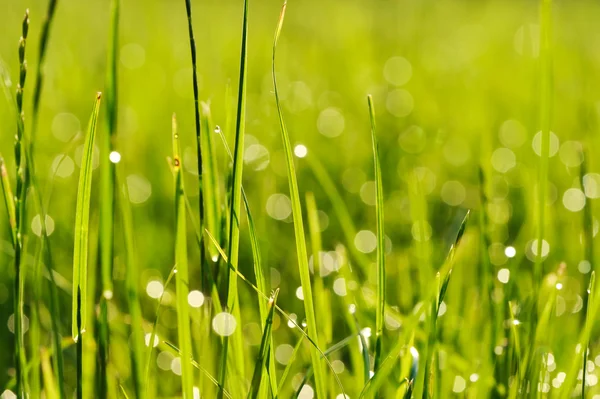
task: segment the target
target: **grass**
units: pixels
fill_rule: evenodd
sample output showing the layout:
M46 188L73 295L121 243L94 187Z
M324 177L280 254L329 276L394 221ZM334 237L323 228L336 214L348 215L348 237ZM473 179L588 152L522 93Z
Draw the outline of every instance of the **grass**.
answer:
M600 7L592 1L519 3L491 0L483 4L455 2L350 3L339 0L286 2L282 6L245 0L230 4L187 0L177 8L134 1L80 4L72 0L10 3L0 18L7 34L0 41L0 86L5 93L0 115L0 178L5 212L0 212L0 324L0 397L35 397L248 398L593 398L600 394L599 290L596 285L599 176L594 154L598 144L596 28ZM102 89L104 106L97 97L91 116L82 101Z

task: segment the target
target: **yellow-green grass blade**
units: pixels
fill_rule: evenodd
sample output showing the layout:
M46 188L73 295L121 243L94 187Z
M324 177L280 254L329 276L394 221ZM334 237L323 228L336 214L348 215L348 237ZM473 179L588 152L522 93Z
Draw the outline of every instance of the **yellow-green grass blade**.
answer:
M83 334L86 324L87 272L89 252L89 224L91 200L93 151L96 133L96 124L100 104L101 94L97 93L91 117L88 125L82 158L77 194L77 199L75 221L75 233L73 261L73 290L72 297L73 301L72 328L72 337L77 343L77 399L83 398Z
M211 235L209 231L205 229L205 234L213 243L219 252L220 255L232 272L250 287L265 300L269 300L270 298L267 294L259 290L258 287L245 277L238 269L234 268L228 260L224 250L220 247L215 238ZM299 326L294 317L293 319L289 313L285 311L276 304L273 305L279 313L283 315L287 322L293 325L293 328L297 329L301 334L325 361L330 369L333 371L333 367L323 352L315 341L311 339L309 335ZM335 372L334 377L338 386L344 394L344 389L338 376Z
M95 140L97 119L100 104L101 94L97 93L91 117L88 125L82 158L77 194L77 200L75 220L75 235L73 262L73 294L72 335L73 339L77 341L80 337L81 332L78 328L77 321L80 316L81 320L81 330L85 330L86 320L86 316L85 307L79 308L78 303L78 295L81 294L81 303L86 304L86 290L88 254L90 206L91 199L92 177L92 161L94 144Z
M300 350L302 344L304 340L304 335L301 335L296 344L285 368L280 378L278 387L277 388L277 392L282 392L284 388L285 383L298 354Z
M253 376L251 382L248 398L257 399L260 393L262 377L267 366L267 359L273 355L269 356L272 347L271 342L272 328L275 305L279 291L278 288L270 298L268 304L268 314L266 319L263 323L264 325L259 352L255 365ZM272 369L267 372L272 375L276 370Z
M40 35L38 51L38 60L36 74L36 78L33 95L32 120L31 140L29 148L30 154L33 154L33 147L35 143L37 128L37 123L39 116L39 108L44 79L44 67L50 32L56 9L59 0L49 0L46 15L44 19Z
M324 287L321 270L321 258L320 254L322 250L322 244L318 212L315 198L313 192L306 192L306 205L308 217L309 231L313 261L313 266L315 301L320 304L324 308L329 308L330 306L328 295ZM320 345L325 345L329 343L332 335L331 318L328 314L323 314L320 318L319 333Z
M238 266L240 230L240 211L241 207L243 162L246 109L247 40L248 32L248 0L244 0L240 64L235 139L233 161L233 173L231 185L231 201L229 205L229 215L228 258L235 271ZM227 298L226 303L227 311L231 312L234 318L241 324L237 283L237 276L230 268L226 273ZM243 381L245 374L241 329L237 328L233 333L232 339L234 363L239 379ZM229 336L223 338L223 345L220 364L219 381L221 388L217 397L222 398L222 390L225 385L228 359ZM235 394L241 395L240 391Z
M120 200L122 218L123 234L125 243L126 259L126 286L128 306L131 318L131 347L132 351L131 358L131 373L133 381L135 397L142 399L146 397L146 393L143 386L143 375L142 371L144 354L144 341L143 320L139 296L139 279L140 277L138 261L136 255L136 246L134 236L134 230L129 197L129 190L127 184L123 184L123 194Z
M176 284L177 297L176 299L178 334L178 338L181 349L181 365L182 387L183 397L187 399L193 398L193 375L191 367L192 355L192 348L189 309L188 305L189 283L187 244L186 209L182 170L181 165L179 137L177 130L177 124L175 115L173 115L172 124L173 152L173 171L175 179L175 205L176 227L175 250Z
M50 360L50 356L48 352L45 348L40 348L40 358L41 366L45 397L48 399L56 399L60 397L55 378L52 368Z
M24 120L23 97L27 72L27 63L25 59L25 54L29 22L29 10L26 10L22 25L22 34L18 45L19 61L19 82L16 89L17 131L14 147L16 170L15 210L16 218L16 233L14 267L15 272L13 301L14 327L15 342L14 346L15 362L15 369L17 384L17 396L25 397L28 393L27 374L25 370L26 358L23 331L23 291L25 275L23 266L25 233L26 229L24 225L26 218L27 178L27 157L24 133Z
M539 164L537 187L537 218L536 222L537 254L535 261L533 281L537 293L542 278L543 270L542 247L545 236L546 210L548 179L548 164L550 148L550 134L553 96L552 47L552 0L540 0L540 37L539 90L539 126L541 133L541 150Z
M105 122L106 126L100 141L100 185L100 210L99 235L101 288L102 296L100 300L100 309L98 327L98 372L99 376L98 393L99 397L106 398L108 394L108 380L109 346L110 328L108 318L107 302L113 298L113 286L112 277L114 253L114 224L115 202L115 165L109 158L114 148L114 139L116 134L118 105L117 96L117 58L120 0L112 0L107 57L107 68L105 98L106 102Z
M276 71L275 65L277 44L283 24L285 13L286 3L284 3L276 30L274 39L272 57L272 75L279 122L286 160L288 180L289 184L290 196L292 203L292 214L295 233L296 248L298 260L298 264L304 300L304 306L307 323L308 336L318 345L319 341L318 337L311 282L308 264L308 259L300 199L290 140L283 117L277 86ZM317 396L319 398L326 398L325 380L319 357L319 352L313 347L311 347L311 356Z
M376 343L374 361L374 370L378 368L381 358L384 322L384 312L386 296L385 245L383 193L378 141L376 134L376 127L374 106L372 96L368 95L368 102L369 112L371 127L371 134L373 150L376 187L376 209L377 231L377 292L376 325Z
M221 387L217 379L213 376L204 368L196 361L192 359L191 364L203 374L216 386L221 389L222 389L224 397L229 398L234 398L224 387ZM173 350L178 354L181 355L181 350L171 343L167 341L162 342L169 348Z
M165 282L163 291L158 299L158 303L156 307L154 322L153 322L149 340L148 341L148 347L146 355L145 367L144 390L144 395L147 397L151 397L148 392L148 390L151 385L150 372L150 368L152 361L152 354L155 340L157 336L157 327L162 308L162 305L165 292L167 292L167 288L172 280L176 273L176 265L174 265L169 274Z
M204 201L204 219L201 219L209 230L220 243L221 237L221 198L219 186L219 180L216 150L213 141L211 114L210 104L202 102L200 139L199 146L201 143L202 150L206 156L202 157L202 169L198 172L203 174L201 182L201 190ZM214 247L208 246L209 255L211 259L219 255ZM198 161L200 164L200 156Z

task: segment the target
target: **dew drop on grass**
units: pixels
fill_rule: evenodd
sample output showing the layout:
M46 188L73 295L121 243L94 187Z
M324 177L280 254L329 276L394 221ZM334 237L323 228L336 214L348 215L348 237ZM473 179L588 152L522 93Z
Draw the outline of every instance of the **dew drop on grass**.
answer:
M600 198L600 174L596 173L589 173L583 176L583 183L585 194L588 198Z
M29 320L27 316L23 314L21 320L22 330L22 334L24 334L28 331L29 327ZM7 324L7 326L10 332L14 334L14 314L11 314L8 319Z
M146 291L148 295L152 298L158 299L163 294L164 290L163 284L159 281L155 280L150 280L152 281L149 281L146 287Z
M146 335L145 333L145 344L147 347L149 346L152 334L151 333L147 333ZM159 343L159 338L157 334L154 335L154 340L153 347L157 347Z
M562 201L565 208L572 212L576 212L580 211L584 208L586 201L586 197L583 191L577 188L571 188L567 189L563 195Z
M505 249L505 254L508 258L512 258L516 256L516 250L515 248L511 246L507 246Z
M428 241L431 237L432 233L432 229L430 225L427 221L421 222L417 222L419 221L413 223L411 230L412 237L415 241L422 242Z
M284 220L288 218L292 213L291 202L288 196L283 194L275 193L277 194L273 194L267 199L266 208L268 215L274 219L279 220Z
M453 392L458 393L460 393L464 391L466 387L466 382L464 378L460 376L456 376L454 380L453 388Z
M203 305L205 298L202 292L198 291L199 290L194 290L189 292L188 297L188 302L190 306L195 308L199 308Z
M331 363L331 365L333 370L336 374L340 374L344 372L345 368L345 367L344 363L340 360L333 360Z
M119 163L121 159L121 155L120 153L116 151L112 151L111 153L110 151L109 158L110 162L117 164Z
M306 157L308 151L306 146L302 144L297 144L294 148L294 153L298 158L302 158Z
M409 115L412 111L414 107L414 100L410 92L404 89L394 89L389 92L386 99L386 108L390 114L396 117L405 117Z
M31 224L31 229L34 234L40 238L42 234L41 217L38 213L38 215L33 216ZM55 228L55 224L53 218L48 215L45 215L45 221L46 233L48 236L52 234Z
M517 120L511 119L503 122L500 128L499 134L500 142L506 147L514 149L522 146L526 142L527 138L527 131L525 127Z
M201 395L200 390L198 387L194 386L193 389L193 399L201 399Z
M495 170L501 173L505 173L516 166L516 157L513 151L507 148L497 148L493 153L491 159L491 164Z
M412 154L416 154L421 152L425 147L427 143L427 137L425 131L420 127L416 125L412 125L407 128L399 135L398 142L403 151Z
M376 185L375 181L367 181L361 186L360 191L360 197L363 202L367 205L374 206L376 205Z
M297 287L295 294L298 299L303 301L304 299L303 291L302 286L298 286L300 287Z
M550 132L549 154L549 158L555 156L559 149L559 140L558 136L554 133ZM537 132L532 141L532 147L536 155L541 156L542 132Z
M336 279L333 284L333 289L335 293L339 296L343 296L342 297L347 295L346 284L345 279L342 277Z
M269 152L266 147L260 144L252 144L245 150L244 155L244 163L256 171L264 170L269 164L270 160L270 156Z
M589 273L591 269L591 264L590 262L586 260L581 260L578 265L578 269L580 273L585 274Z
M396 86L401 86L405 84L409 81L412 76L412 67L409 61L403 57L399 56L395 56L390 58L385 62L383 70L383 74L386 80L389 83Z
M498 271L497 276L498 279L501 283L506 284L509 282L510 278L510 270L505 268L503 268Z
M129 197L130 202L134 204L139 204L143 203L148 200L152 192L152 187L150 181L144 177L140 175L134 174L130 174L126 179L128 189ZM175 159L177 167L179 164L178 159Z
M306 384L302 387L302 388L300 392L299 391L298 399L310 399L314 398L314 391L312 387L310 385Z
M172 372L177 375L181 375L182 372L181 367L181 359L180 357L176 357L172 359L170 367Z
M334 398L337 399L350 399L350 397L346 394L341 393L339 394Z
M275 358L277 362L283 365L287 365L293 353L294 349L291 345L287 344L282 344L277 346L275 350Z
M325 136L331 138L338 137L343 133L345 126L345 118L338 109L331 107L322 111L319 115L317 121L317 127L320 133Z
M287 324L289 328L295 328L296 326L297 319L297 315L295 313L291 313L289 316L290 320L287 321Z
M213 329L218 335L225 336L231 336L234 332L237 326L237 322L233 315L229 313L225 312L221 312L216 315L213 319L212 324Z
M70 177L74 173L75 166L74 162L72 158L64 154L60 154L55 157L52 163L51 170L57 177L64 178Z
M375 234L371 231L367 230L360 230L356 235L354 239L354 244L359 251L363 253L369 253L373 252L376 248L377 244L377 238Z
M443 201L447 204L451 206L456 206L460 205L465 201L466 197L466 190L462 183L456 180L452 180L444 183L441 189L440 195Z

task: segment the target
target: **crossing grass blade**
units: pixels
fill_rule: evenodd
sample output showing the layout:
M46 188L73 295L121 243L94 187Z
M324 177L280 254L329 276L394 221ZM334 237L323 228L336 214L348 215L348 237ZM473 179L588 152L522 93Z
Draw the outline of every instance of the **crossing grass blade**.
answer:
M278 387L277 388L277 392L282 392L286 381L302 345L304 341L304 334L298 340L289 359L287 364L280 378Z
M374 369L376 370L379 366L381 358L384 322L384 312L386 297L385 244L384 221L383 198L383 193L378 141L376 135L376 127L374 106L372 96L367 96L369 111L374 161L374 166L376 186L376 209L377 231L377 298L376 321L376 343L374 361Z
M270 375L277 371L267 366L267 359L275 354L271 353L272 343L272 339L271 339L273 319L276 301L279 292L278 288L270 298L268 304L268 314L267 318L264 322L263 334L261 340L259 352L255 365L253 376L251 382L248 398L257 399L260 392L262 378L265 368Z
M75 220L75 233L73 263L73 286L72 298L73 302L72 327L72 337L77 343L77 395L78 399L83 397L83 335L86 325L87 272L89 251L89 224L91 199L93 154L96 132L96 126L101 97L101 93L97 93L91 117L88 125L82 158L77 193L77 200Z
M133 381L135 397L142 399L146 397L143 382L143 376L144 340L143 321L138 289L140 276L134 235L134 230L129 197L129 190L127 184L123 184L123 196L119 199L122 217L123 235L125 240L126 262L126 286L128 306L131 318L131 347L132 351L131 362L131 372Z
M318 345L319 341L318 337L311 282L308 264L308 258L302 216L302 212L298 187L290 140L283 117L277 86L276 71L275 64L277 43L282 29L287 2L284 2L275 34L273 46L272 59L272 76L279 122L286 160L288 180L289 182L290 198L292 203L292 214L295 233L296 247L302 289L304 300L304 305L307 324L308 336ZM315 382L317 398L326 398L325 378L321 365L318 351L313 347L311 347L311 356Z
M183 176L181 168L180 148L176 117L173 114L172 123L173 153L173 171L175 179L175 205L176 227L175 252L176 282L176 293L178 336L179 344L181 347L181 369L183 397L187 399L193 398L193 374L191 369L192 353L192 348L189 309L188 305L189 283L187 243L186 210Z

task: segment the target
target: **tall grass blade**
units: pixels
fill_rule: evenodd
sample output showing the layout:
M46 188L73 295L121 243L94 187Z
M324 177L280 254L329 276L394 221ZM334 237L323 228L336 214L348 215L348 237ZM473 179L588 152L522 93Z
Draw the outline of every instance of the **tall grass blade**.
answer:
M117 61L120 0L112 0L107 57L107 69L105 95L106 101L106 130L100 143L100 153L101 181L100 194L101 198L100 205L100 215L99 232L101 291L99 322L99 349L99 396L103 398L107 397L108 381L109 346L110 328L108 318L107 302L113 298L113 284L112 280L114 249L115 180L115 165L111 160L116 133L118 112L117 87Z
M380 363L381 357L384 322L384 312L386 297L386 291L385 286L386 282L385 261L385 243L384 224L383 195L381 170L378 147L379 147L376 135L376 129L375 114L372 96L368 95L368 101L374 161L374 166L376 186L377 244L377 299L376 322L376 343L374 361L374 368L377 369Z
M231 199L229 211L230 224L228 242L228 261L237 271L239 254L240 224L240 215L242 191L242 183L246 106L246 93L248 17L248 0L244 0L240 62L236 125L231 191ZM231 312L235 319L240 323L240 315L237 282L237 275L229 268L225 278L227 288L226 301L227 310ZM232 338L234 349L233 353L235 360L234 364L240 379L244 378L245 372L241 329L235 329ZM222 399L222 390L225 385L228 356L229 337L224 337L219 376L220 389L218 397Z
M48 399L56 399L60 397L58 389L56 385L55 377L52 368L49 354L47 350L42 348L41 351L40 358L42 373L44 388L45 397Z
M189 289L189 272L188 274L186 212L185 197L181 165L179 137L177 130L177 124L175 115L173 115L172 124L173 150L173 171L175 179L175 204L176 226L175 251L175 259L176 275L178 340L181 347L181 369L183 397L187 399L193 398L193 374L191 369L192 353L192 348L188 299Z
M83 398L83 338L82 334L85 330L86 323L87 273L89 250L89 226L92 180L92 174L93 152L96 133L96 126L100 103L101 93L97 93L91 117L88 125L82 158L77 194L77 200L75 220L75 233L73 263L73 292L72 337L77 343L77 399Z
M14 266L15 271L13 310L14 314L15 356L15 367L17 384L16 388L17 396L27 396L27 379L25 369L26 362L23 332L23 299L24 273L23 266L25 230L24 224L26 219L27 169L27 157L24 133L24 123L23 96L27 71L27 64L25 57L26 43L29 25L29 10L26 10L22 25L22 35L20 39L18 48L20 69L19 80L16 91L17 117L17 133L14 147L16 170L15 212L16 216L16 233Z
M261 340L260 348L258 357L256 361L253 376L251 382L248 398L257 399L260 391L263 372L267 367L267 359L274 355L271 351L272 344L271 346L272 339L271 339L273 319L276 301L279 291L278 288L270 298L268 304L269 309L267 318L264 322L263 334ZM272 374L277 371L274 369L270 369L267 373Z
M146 393L144 389L143 380L144 337L142 313L141 309L138 289L140 276L134 234L134 229L129 198L129 190L127 184L123 184L123 194L120 200L123 225L123 235L125 240L126 262L126 285L128 305L131 318L131 347L132 351L131 360L131 372L133 381L135 397L142 399L146 397Z
M0 153L0 175L1 179L0 182L2 186L4 200L7 211L8 216L11 235L13 246L16 244L17 237L16 224L16 220L15 199L14 197L4 159Z
M304 230L298 185L296 177L290 140L284 121L277 88L276 70L275 65L277 44L283 24L287 2L285 2L280 15L274 38L272 57L272 75L276 102L282 139L286 158L288 180L289 180L290 197L292 202L292 213L295 232L296 247L301 283L304 299L304 305L307 323L308 336L318 345L319 340L318 337L309 269L308 264L308 258ZM313 347L311 347L311 356L315 382L317 398L326 398L325 378L322 370L318 351Z

